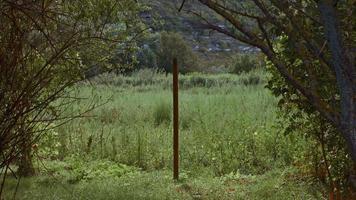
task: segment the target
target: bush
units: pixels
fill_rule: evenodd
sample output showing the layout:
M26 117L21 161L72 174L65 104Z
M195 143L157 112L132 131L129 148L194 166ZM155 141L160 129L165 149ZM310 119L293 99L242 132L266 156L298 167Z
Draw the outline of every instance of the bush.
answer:
M249 85L257 85L261 83L262 82L261 77L255 74L251 74L247 75L243 77L242 76L240 80L241 84L242 84L246 86Z
M139 45L141 47L138 51L137 53L137 57L138 63L137 61L136 69L151 68L157 68L158 66L158 56L157 56L159 45L160 36L159 33L155 33L157 34L151 34L147 37L143 39Z
M230 68L230 73L239 74L243 73L244 72L246 73L261 67L263 66L263 62L261 57L260 59L260 55L254 54L238 54L233 60L233 61Z
M109 178L120 177L126 174L131 173L138 171L137 168L114 162L106 159L94 160L83 159L83 157L72 156L66 158L62 161L57 160L51 161L44 161L46 168L44 169L40 168L42 175L47 173L52 174L48 181L46 177L43 182L53 181L53 177L59 178L63 178L67 182L72 184L80 182L84 182L96 179L101 180Z
M138 66L136 67L140 69L147 68L157 68L157 56L155 51L153 50L148 46L140 50L137 56L138 62Z
M57 159L59 156L60 148L61 146L59 138L60 137L58 132L53 129L53 127L48 127L47 128L45 124L41 124L38 128L40 133L37 137L39 137L38 143L34 145L35 155L40 157L40 159Z
M193 87L204 87L207 79L206 78L201 76L197 74L198 75L191 76L190 78L190 82Z
M173 58L178 58L179 70L181 73L185 73L195 71L198 67L198 58L193 52L190 46L184 40L182 36L178 33L174 33L162 32L160 39L160 45L158 53L158 66L162 68L167 72L172 72L172 62Z

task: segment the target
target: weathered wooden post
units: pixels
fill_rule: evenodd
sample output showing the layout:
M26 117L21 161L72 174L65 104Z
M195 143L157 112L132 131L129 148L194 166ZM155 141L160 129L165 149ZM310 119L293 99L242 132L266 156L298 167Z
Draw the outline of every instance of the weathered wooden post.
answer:
M173 176L174 180L178 180L179 178L179 118L178 89L178 65L177 60L175 57L173 60Z

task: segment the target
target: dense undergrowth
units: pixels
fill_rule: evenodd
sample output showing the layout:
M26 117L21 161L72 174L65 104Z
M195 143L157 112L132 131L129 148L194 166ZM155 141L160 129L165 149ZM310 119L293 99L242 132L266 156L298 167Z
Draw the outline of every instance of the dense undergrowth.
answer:
M105 104L85 114L85 117L76 119L48 133L43 142L39 143L35 153L38 177L22 180L17 195L21 199L322 199L322 188L305 173L305 165L301 164L307 151L314 147L298 135L282 135L277 117L277 101L264 86L265 75L261 70L239 75L213 75L193 74L181 76L180 109L180 147L181 181L176 183L171 180L170 170L172 161L172 137L170 76L152 71L143 71L128 77L106 74L74 87L73 92L83 97L95 97L96 104ZM72 105L71 111L85 110L92 101L84 99ZM16 179L9 179L6 189L8 196L16 189Z

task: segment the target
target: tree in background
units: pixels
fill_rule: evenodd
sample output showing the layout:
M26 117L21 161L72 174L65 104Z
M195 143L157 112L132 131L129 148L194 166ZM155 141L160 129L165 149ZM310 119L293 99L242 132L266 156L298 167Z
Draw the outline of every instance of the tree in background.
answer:
M181 35L177 33L161 32L160 36L160 40L159 49L157 54L158 58L158 66L163 69L167 72L172 72L172 62L173 58L178 58L179 69L181 73L191 72L198 68L198 58L193 52L190 46L186 43Z
M160 39L160 33L156 32L158 33L149 33L140 41L139 42L138 46L142 47L137 51L137 63L135 69L153 68L154 69L158 68L158 55L157 57L159 47Z
M168 73L172 72L172 61L174 57L178 58L179 65L181 73L187 73L192 72L198 70L199 66L198 61L198 57L193 51L188 43L184 39L181 34L174 32L167 32L163 31L163 32L152 33L146 34L146 36L142 38L142 40L138 42L139 49L136 56L138 61L135 64L135 70L139 69L150 68L156 69L164 71Z
M233 57L233 58L229 72L232 73L236 74L247 73L253 70L255 70L259 68L263 68L264 64L265 64L263 61L263 56L257 53L241 53L243 54L238 54Z
M310 1L306 0L292 1L261 0L243 1L225 0L221 1L207 0L198 0L201 4L205 5L229 23L227 27L222 27L210 22L204 17L204 13L194 12L194 14L199 15L206 25L212 29L232 37L240 41L258 48L264 53L288 86L294 89L296 95L304 101L302 110L312 109L337 131L340 137L345 138L345 145L352 160L356 164L356 78L355 55L355 22L354 1L340 1L328 0ZM351 174L349 179L355 182L355 176ZM278 40L284 40L282 45L278 45Z
M10 164L18 162L20 166L19 173L25 176L32 175L34 171L32 164L32 153L33 144L41 138L54 123L58 125L64 123L74 117L78 117L78 113L70 112L65 108L77 99L69 95L68 88L84 78L84 72L96 61L103 63L109 68L115 67L109 62L113 54L113 49L124 52L130 50L134 40L142 27L137 14L142 7L134 0L113 1L109 0L89 0L67 1L63 0L17 1L9 1L0 1L0 72L0 130L0 168L5 179L6 174L10 169Z

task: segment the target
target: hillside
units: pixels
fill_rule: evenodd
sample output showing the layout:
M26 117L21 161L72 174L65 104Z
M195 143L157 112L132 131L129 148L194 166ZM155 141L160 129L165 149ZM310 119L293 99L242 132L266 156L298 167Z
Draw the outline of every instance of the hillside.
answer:
M249 53L255 51L255 49L243 44L228 36L206 28L200 18L191 13L186 12L192 9L203 11L207 8L199 4L190 2L185 5L184 10L178 13L178 8L180 5L180 1L174 0L170 1L162 0L155 0L153 1L145 2L151 9L141 13L141 17L151 29L152 32L171 31L180 33L191 46L194 52L196 52L202 60L207 61L206 65L213 67L225 66L227 61L231 58L231 56L239 52ZM213 15L209 16L204 16L209 20L222 27L226 27L224 21L218 20L218 16Z

